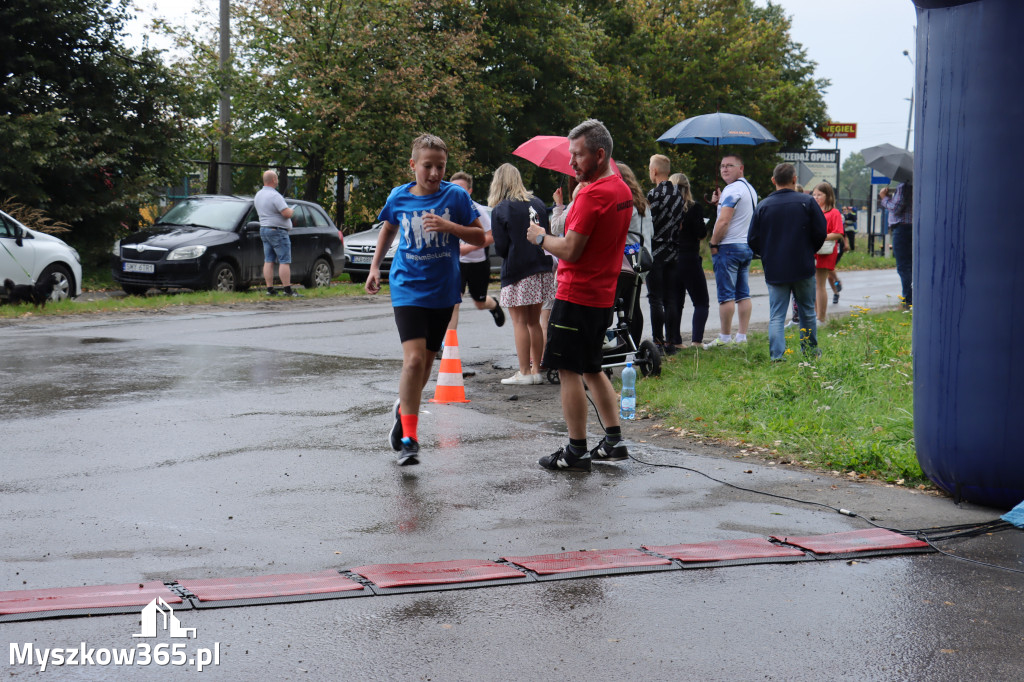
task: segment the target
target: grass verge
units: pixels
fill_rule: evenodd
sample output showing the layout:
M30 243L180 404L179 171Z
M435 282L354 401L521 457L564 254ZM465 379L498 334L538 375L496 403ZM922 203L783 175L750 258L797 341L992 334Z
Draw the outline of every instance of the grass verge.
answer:
M911 337L911 312L869 313L863 308L847 318L836 320L819 332L820 358L805 358L800 352L796 328L787 329L787 355L784 362L770 363L766 333L751 333L748 343L733 348L687 349L665 360L660 380L639 382L638 389L640 405L684 435L735 441L762 448L773 457L879 478L905 486L927 483L917 461L913 432Z
M0 306L0 319L9 318L54 316L140 310L154 310L193 305L217 305L250 304L261 302L286 300L279 296L268 297L263 288L259 287L245 292L183 291L179 293L153 294L145 296L121 296L89 301L79 300L68 300L48 304L43 308L38 309L28 304ZM351 283L345 275L344 281L333 281L330 287L311 289L297 289L305 299L323 299L366 295L363 284ZM386 283L378 296L388 297L388 288Z

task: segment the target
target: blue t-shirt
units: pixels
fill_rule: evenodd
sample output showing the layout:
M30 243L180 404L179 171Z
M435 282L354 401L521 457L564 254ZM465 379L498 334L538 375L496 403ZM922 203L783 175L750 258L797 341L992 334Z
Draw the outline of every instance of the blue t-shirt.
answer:
M459 265L459 239L453 235L441 232L423 232L422 217L425 213L433 213L460 225L469 226L479 215L468 193L457 185L442 180L439 191L427 196L415 196L410 191L415 183L404 184L393 189L377 219L398 227L399 245L389 273L392 306L415 306L429 308L445 308L461 302L461 277Z

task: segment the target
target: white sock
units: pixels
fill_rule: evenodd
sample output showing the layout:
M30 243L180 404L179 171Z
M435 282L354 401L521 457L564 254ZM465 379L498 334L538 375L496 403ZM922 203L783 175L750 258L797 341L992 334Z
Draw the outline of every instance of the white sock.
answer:
M734 341L738 343L740 342L744 342L748 339L746 334L741 334L737 333L734 338Z
M731 336L724 334L720 334L719 339L724 343L728 343L732 341Z

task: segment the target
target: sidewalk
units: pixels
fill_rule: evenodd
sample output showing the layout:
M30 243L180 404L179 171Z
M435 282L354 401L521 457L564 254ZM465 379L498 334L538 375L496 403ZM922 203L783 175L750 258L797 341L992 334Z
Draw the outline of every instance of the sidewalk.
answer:
M890 309L898 307L901 290L899 277L895 269L846 271L840 273L843 289L838 306L831 303L831 289L829 295L828 317L834 317L849 314L856 306L867 307L876 310ZM751 275L749 282L753 307L750 326L756 330L767 330L769 319L768 289L762 274ZM705 342L720 331L720 326L714 277L708 277L708 287L711 303L705 336ZM693 309L688 297L683 311L682 328L684 342L689 342L690 321ZM646 336L650 336L650 312L644 289L641 304L644 316ZM736 331L737 322L734 317L732 332Z

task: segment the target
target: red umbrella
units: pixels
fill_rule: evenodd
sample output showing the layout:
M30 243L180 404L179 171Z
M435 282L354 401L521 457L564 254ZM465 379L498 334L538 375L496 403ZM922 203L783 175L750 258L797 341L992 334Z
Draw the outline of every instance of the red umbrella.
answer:
M515 149L512 153L533 163L539 167L559 172L575 178L576 174L570 165L569 140L567 136L535 136ZM611 164L613 171L618 175L622 176L612 159Z

